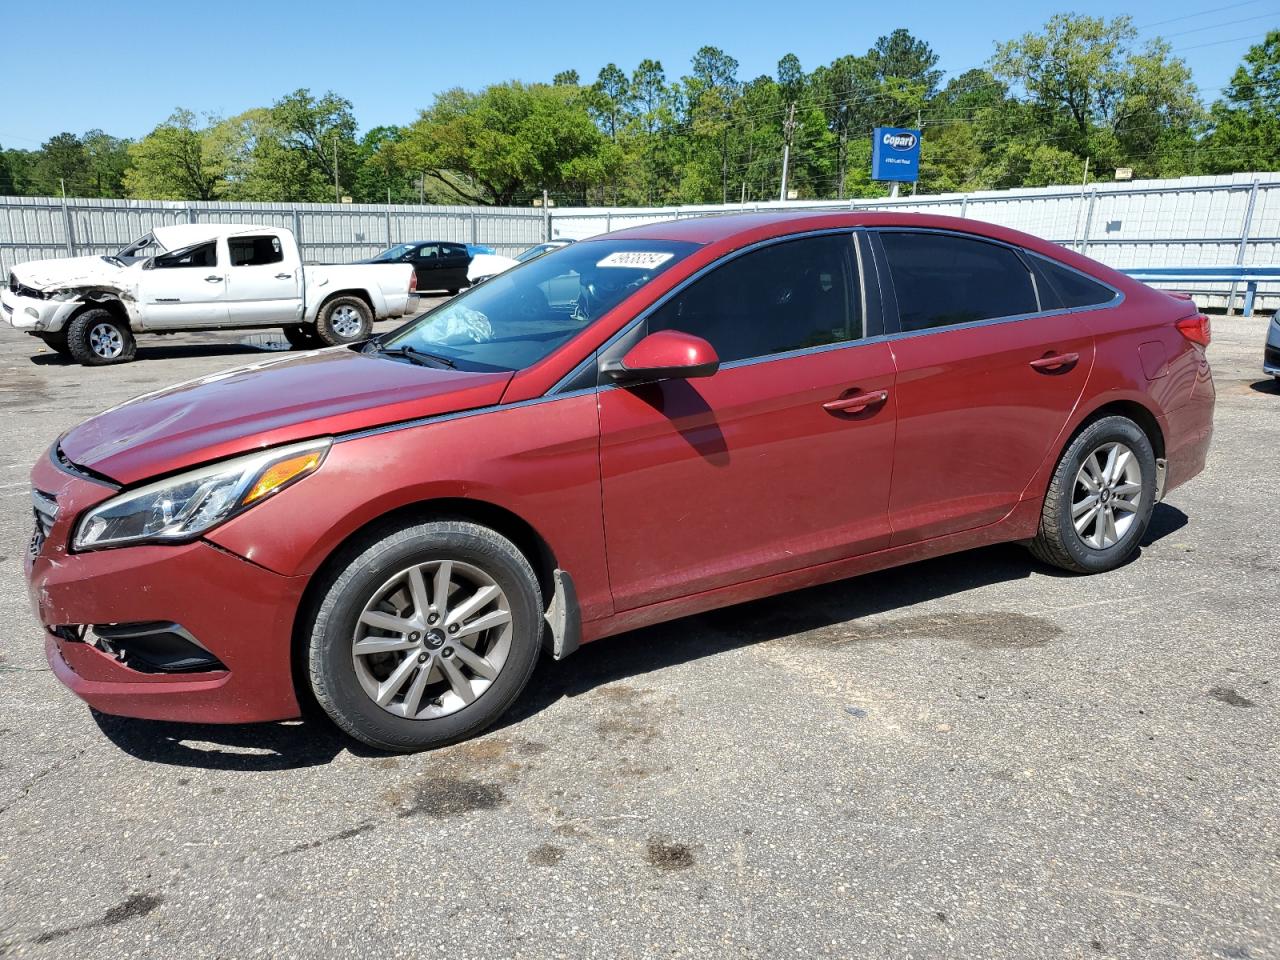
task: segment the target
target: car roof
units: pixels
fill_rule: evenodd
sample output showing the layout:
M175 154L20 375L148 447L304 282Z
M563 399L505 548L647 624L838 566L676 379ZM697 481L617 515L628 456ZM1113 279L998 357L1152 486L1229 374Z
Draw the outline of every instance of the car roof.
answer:
M750 242L814 230L859 227L906 227L941 229L970 233L1037 249L1044 246L1061 249L1033 236L981 221L937 215L894 212L805 210L738 213L685 218L642 225L613 232L610 237L680 241L702 244L725 244L736 245L734 241Z
M281 228L258 225L234 224L196 223L198 224L179 224L154 227L151 232L166 249L171 251L208 240L237 235L245 234L277 231Z
M699 244L712 257L756 243L790 235L829 229L844 229L860 227L929 229L968 234L1013 245L1068 265L1124 290L1132 289L1134 282L1114 269L1048 240L995 224L967 218L895 211L837 211L809 209L725 214L685 218L631 227L589 239L668 240Z

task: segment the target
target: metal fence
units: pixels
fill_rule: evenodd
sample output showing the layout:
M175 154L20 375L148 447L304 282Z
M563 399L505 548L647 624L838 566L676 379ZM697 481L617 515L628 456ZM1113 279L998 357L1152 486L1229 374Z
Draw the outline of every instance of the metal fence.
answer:
M5 273L16 263L37 259L114 253L156 226L192 223L241 223L289 228L296 234L305 261L341 263L368 257L393 244L413 240L439 240L492 245L499 253L514 254L543 239L547 231L544 212L540 209L451 206L198 202L0 197L0 267Z
M492 207L141 201L0 197L0 271L27 259L112 253L159 224L210 222L238 222L289 227L297 234L305 259L314 262L345 262L366 257L396 242L432 239L485 244L509 255L552 236L579 239L620 228L662 220L769 209L891 209L954 215L1000 224L1051 239L1118 268L1184 267L1229 265L1280 266L1280 173L1250 173L1226 176L1013 190L869 200L739 204L644 208L498 208ZM1191 289L1204 306L1226 306L1234 291L1221 285L1177 283L1178 289ZM1280 309L1280 284L1262 286L1257 303L1260 309Z

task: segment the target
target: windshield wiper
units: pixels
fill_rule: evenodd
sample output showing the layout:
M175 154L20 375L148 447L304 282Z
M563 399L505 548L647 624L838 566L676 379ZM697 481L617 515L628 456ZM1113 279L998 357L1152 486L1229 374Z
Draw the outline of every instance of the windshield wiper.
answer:
M429 366L435 365L455 369L457 364L451 359L447 357L419 350L409 345L389 348L381 348L377 351L383 355L403 357L418 365Z

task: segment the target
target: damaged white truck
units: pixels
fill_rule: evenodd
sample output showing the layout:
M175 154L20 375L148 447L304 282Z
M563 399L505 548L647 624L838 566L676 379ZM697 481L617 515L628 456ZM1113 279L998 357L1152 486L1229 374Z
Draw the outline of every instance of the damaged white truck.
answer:
M283 228L217 224L159 226L115 255L31 261L13 266L0 297L4 321L38 338L55 351L88 366L129 362L136 354L135 334L269 327L282 328L289 344L300 349L353 343L369 338L374 321L411 313L417 281L411 264L303 265L293 233Z

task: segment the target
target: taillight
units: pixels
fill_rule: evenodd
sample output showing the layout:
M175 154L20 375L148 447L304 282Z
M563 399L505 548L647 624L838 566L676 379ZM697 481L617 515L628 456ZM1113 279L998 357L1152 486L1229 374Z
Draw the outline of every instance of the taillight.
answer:
M411 295L416 292L417 285L416 274L416 269L415 271L411 271L408 291Z
M1196 314L1176 321L1175 326L1182 335L1191 342L1207 347L1211 340L1211 330L1209 317L1203 314Z

